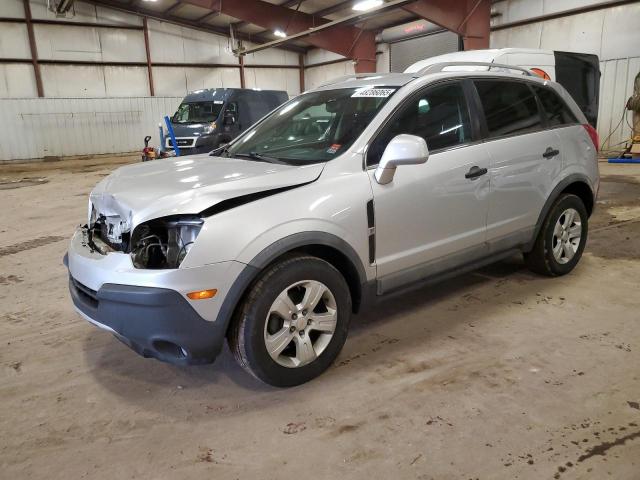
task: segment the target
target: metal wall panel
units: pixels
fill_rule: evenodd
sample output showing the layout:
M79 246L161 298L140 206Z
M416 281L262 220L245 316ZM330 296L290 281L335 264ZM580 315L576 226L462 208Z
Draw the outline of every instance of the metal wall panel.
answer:
M240 75L239 68L232 67L224 68L193 68L171 67L154 67L153 72L155 91L156 95L167 96L183 96L190 91L206 88L223 87L240 87Z
M308 90L315 88L321 84L337 77L354 74L354 66L352 61L348 60L342 62L315 67L310 67L305 69L305 89Z
M0 3L0 17L15 18L24 18L24 8L22 0L2 0Z
M595 11L577 15L551 20L535 24L542 27L540 37L539 48L555 50L574 51L584 53L592 53L602 57L602 46L607 43L611 39L602 39L604 17L609 16L608 12L603 14L603 11Z
M0 27L0 57L9 58L31 58L30 49L26 24L20 23L3 23Z
M107 62L114 61L123 62L146 62L146 52L144 40L144 35L143 31L131 30L112 29L98 28L98 34L101 50L101 60Z
M96 21L99 23L117 24L130 25L135 25L142 26L143 22L142 17L136 15L98 6L95 7L96 13Z
M605 60L617 58L624 58L640 56L640 2L606 10L602 35L602 49L600 58Z
M250 65L284 65L299 66L299 58L297 53L280 49L269 49L251 53L245 56L245 64ZM256 45L250 42L246 42L245 47L250 48Z
M37 97L37 92L33 68L31 64L0 64L0 98L12 98Z
M154 145L158 144L158 124L164 115L172 115L183 97L140 97L133 98L1 99L0 104L0 123L3 127L3 142L0 142L0 161L41 158L48 155L61 156L113 153L136 151L142 148L144 135L152 135Z
M491 4L492 11L501 14L492 21L492 25L496 25L515 22L529 19L535 17L558 13L578 8L601 4L614 2L616 0L609 0L609 2L602 0L502 0Z
M182 40L184 52L184 61L187 63L210 63L233 64L239 64L238 60L231 51L228 38L222 36L196 30L186 28L182 28Z
M58 65L40 65L45 97L104 97L106 93L104 75L104 67L100 66Z
M184 46L181 40L182 28L179 26L153 20L148 20L150 50L153 61L159 63L167 63L171 62L175 63L184 62Z
M45 25L35 24L34 29L39 58L49 60L94 61L142 62L146 62L146 55L143 32L135 30L108 29L95 27L76 27L70 28L59 25ZM28 49L26 55L30 55Z
M149 36L151 56L155 63L203 63L238 64L238 60L229 49L229 43L227 38L222 36L199 31L162 22L152 20L148 21L149 29Z
M79 27L68 28L63 26L34 24L34 31L39 59L91 61L101 61L101 49L99 36L96 28L83 27Z
M381 43L383 44L378 44L377 49L378 52L376 56L376 72L385 73L390 73L390 52L389 45L385 43Z
M640 2L631 4L584 13L527 25L500 30L491 33L491 48L517 47L526 48L538 48L596 54L602 60L640 56L640 31L637 27L640 23ZM535 15L524 17L520 12L515 19L507 15L518 2L510 0L494 4L494 8L500 7L506 12L497 24L530 18ZM575 2L565 1L553 8L545 3L545 14L568 9L567 4L576 7ZM586 2L589 4L602 2Z
M187 92L208 88L233 87L240 87L240 75L239 68L230 67L228 68L186 68L182 69L186 77L186 86Z
M347 60L345 57L330 51L324 50L317 48L315 48L308 51L305 56L305 65L312 65L325 62L344 59Z
M146 67L132 67L110 66L104 66L104 74L106 93L106 97L141 97L150 95L148 79L148 72Z
M450 31L437 33L401 41L390 44L390 72L402 72L409 66L418 61L435 56L448 53L459 51L459 38L457 34Z
M247 88L256 88L278 90L285 90L290 97L300 94L299 70L287 68L282 69L264 68L251 68L247 67L245 70L245 80Z

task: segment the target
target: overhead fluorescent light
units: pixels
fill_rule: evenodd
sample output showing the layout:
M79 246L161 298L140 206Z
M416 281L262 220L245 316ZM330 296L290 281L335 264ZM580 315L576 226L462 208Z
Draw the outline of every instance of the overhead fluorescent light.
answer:
M279 29L277 29L273 32L275 36L283 38L287 38L285 37L287 36L285 32Z
M352 8L355 11L366 11L372 9L381 5L384 3L383 0L363 0L354 4Z

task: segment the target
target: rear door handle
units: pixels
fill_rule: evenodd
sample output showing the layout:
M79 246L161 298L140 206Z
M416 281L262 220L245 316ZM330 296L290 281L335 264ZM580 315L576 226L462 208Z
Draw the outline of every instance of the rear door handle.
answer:
M473 179L481 176L486 174L489 171L485 168L481 168L477 166L474 166L470 168L470 170L465 174L465 178L469 179Z
M559 155L560 151L559 150L548 147L544 153L542 155L543 157L548 159L553 157Z

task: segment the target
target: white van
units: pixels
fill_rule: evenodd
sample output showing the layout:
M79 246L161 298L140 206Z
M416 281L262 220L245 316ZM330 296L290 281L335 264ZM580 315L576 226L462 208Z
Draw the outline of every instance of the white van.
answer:
M492 63L517 66L529 69L543 78L558 82L569 92L585 115L590 124L595 128L597 121L600 75L598 55L579 53L537 49L515 48L503 48L501 49L492 49L455 52L428 58L415 63L406 69L404 73L415 73L430 65L448 62L475 62ZM459 68L468 71L469 65ZM487 70L486 67L479 66L478 70ZM451 66L449 70L455 71L457 67Z

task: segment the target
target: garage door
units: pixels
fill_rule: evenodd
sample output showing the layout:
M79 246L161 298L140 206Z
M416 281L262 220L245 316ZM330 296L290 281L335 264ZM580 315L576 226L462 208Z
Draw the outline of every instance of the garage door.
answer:
M424 36L397 42L390 44L390 72L403 72L407 67L416 62L434 56L459 51L459 38L456 33L448 31L444 31Z

